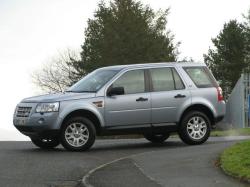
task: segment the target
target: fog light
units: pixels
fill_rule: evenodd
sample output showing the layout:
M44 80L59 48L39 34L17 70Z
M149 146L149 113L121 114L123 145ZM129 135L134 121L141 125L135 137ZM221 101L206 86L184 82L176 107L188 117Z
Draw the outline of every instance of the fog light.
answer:
M43 124L45 120L43 119L45 118L40 118L38 121L39 124Z

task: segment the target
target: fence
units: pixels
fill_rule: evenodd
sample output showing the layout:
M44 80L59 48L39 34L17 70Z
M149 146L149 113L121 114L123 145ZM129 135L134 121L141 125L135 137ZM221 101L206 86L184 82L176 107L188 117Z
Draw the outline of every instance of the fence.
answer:
M243 73L240 78L236 84L227 102L226 107L226 115L224 121L225 122L230 125L234 128L241 128L250 127L249 113L250 115L249 105L250 99L249 101L250 89L250 74L248 73Z

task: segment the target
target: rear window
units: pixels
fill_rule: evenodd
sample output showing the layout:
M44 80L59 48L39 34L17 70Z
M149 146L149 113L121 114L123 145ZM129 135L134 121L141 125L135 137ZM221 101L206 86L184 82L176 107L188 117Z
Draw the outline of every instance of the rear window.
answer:
M207 67L185 67L184 69L189 76L198 88L216 87L218 86L217 82L216 81L210 72Z

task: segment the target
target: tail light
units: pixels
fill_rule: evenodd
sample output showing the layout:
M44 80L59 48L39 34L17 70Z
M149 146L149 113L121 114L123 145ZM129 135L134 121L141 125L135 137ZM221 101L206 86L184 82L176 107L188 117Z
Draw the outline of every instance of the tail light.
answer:
M216 90L217 88L218 101L223 101L224 100L223 95L223 93L221 87L217 87Z

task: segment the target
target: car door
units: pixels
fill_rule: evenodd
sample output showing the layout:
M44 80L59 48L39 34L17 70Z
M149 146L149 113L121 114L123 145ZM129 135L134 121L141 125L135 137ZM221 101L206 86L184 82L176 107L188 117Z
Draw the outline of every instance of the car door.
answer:
M172 67L165 67L161 68L154 68L149 70L152 84L151 88L152 90L151 94L152 110L152 124L169 123L174 123L178 121L177 116L179 107L182 107L184 102L190 98L190 91L186 90L184 84L176 70Z
M134 127L143 126L150 126L151 117L150 98L150 93L146 92L146 87L145 71L142 69L135 70L130 70L126 72L113 82L111 86L114 87L124 87L124 95L120 95L108 96L105 97L105 122L107 126L130 126Z

